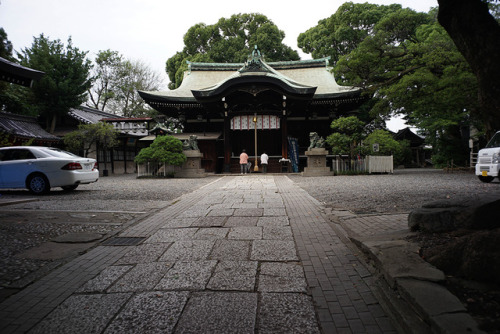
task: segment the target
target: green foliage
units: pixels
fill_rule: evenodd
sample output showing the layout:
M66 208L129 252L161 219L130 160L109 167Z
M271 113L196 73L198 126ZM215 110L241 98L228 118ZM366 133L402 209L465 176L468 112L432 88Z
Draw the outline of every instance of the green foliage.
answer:
M180 140L174 137L166 135L167 136L158 136L149 147L141 149L141 150L135 159L135 162L139 164L143 164L147 162L154 162L177 166L182 165L187 159L183 152L182 143Z
M398 141L393 138L390 132L386 131L387 130L378 129L369 134L363 141L362 154L365 155L375 155L386 156L393 155L394 163L396 165L402 164L405 159L410 152L409 143L406 141ZM373 147L374 144L378 144L378 152L374 152Z
M8 38L7 34L4 29L0 26L0 57L1 57L8 60L13 61L12 55L13 49L12 43L8 40Z
M338 8L337 12L326 19L319 21L317 26L309 29L304 33L300 34L298 38L298 45L304 52L312 54L313 58L319 58L329 56L334 64L341 56L348 54L357 48L362 41L373 32L376 24L389 13L401 10L401 5L397 4L393 4L388 6L381 6L367 3L359 4L355 4L352 2L346 2Z
M89 89L89 98L88 105L100 110L129 117L153 116L157 113L146 104L144 100L139 96L138 91L148 91L159 90L162 82L159 74L155 72L142 62L138 61L125 60L122 55L115 51L108 50L98 52L95 61L95 66L93 72L93 83L91 89Z
M78 130L71 132L64 136L63 140L66 146L69 151L78 152L82 149L84 152L84 156L87 157L89 153L99 145L103 149L107 149L116 146L118 142L117 138L119 133L111 124L100 122L93 124L82 124L78 126Z
M40 37L35 37L31 48L25 48L18 56L21 60L21 65L45 72L45 75L40 80L36 81L31 89L26 91L27 98L33 106L37 113L46 119L48 132L53 133L56 125L57 119L67 113L70 108L77 107L86 100L86 93L91 84L89 77L89 73L91 66L90 61L86 59L86 52L82 52L77 48L73 46L70 38L66 47L60 40L51 41L42 34Z
M0 132L0 147L12 146L12 142L10 140L10 135L4 132Z
M122 56L116 51L107 50L99 51L94 61L95 64L93 69L92 86L89 90L89 105L96 109L105 110L108 102L116 96L114 89L118 80L117 75L118 69L122 61Z
M348 117L341 117L333 121L330 126L334 132L326 138L326 142L331 148L332 154L339 155L349 154L352 158L354 154L357 146L364 136L364 131L365 123L361 121L355 116L350 116Z
M180 86L184 72L187 68L186 61L199 62L240 63L246 61L252 47L257 44L266 61L299 60L298 53L282 42L285 37L285 33L279 29L275 24L262 14L237 14L227 18L221 18L215 25L207 25L203 23L199 23L191 27L184 36L184 49L167 60L166 69L171 82L169 88L174 89Z
M299 45L306 52L312 52L314 57L331 56L333 61L337 61L334 68L336 78L344 83L364 88L366 94L373 98L363 106L369 108L369 115L376 119L385 119L395 114L403 115L409 125L413 125L425 132L426 140L434 147L434 154L443 154L449 158L457 152L463 150L463 145L455 139L458 128L474 125L478 128L483 128L477 115L478 105L478 86L476 78L469 66L447 33L437 22L437 10L433 9L430 13L419 13L399 5L381 6L370 4L360 4L346 3L333 15L299 37Z
M29 115L33 115L30 111L25 97L27 88L19 85L11 84L0 79L0 110L13 113ZM12 55L13 50L12 43L8 39L7 34L3 28L0 28L0 57L16 63L16 61Z

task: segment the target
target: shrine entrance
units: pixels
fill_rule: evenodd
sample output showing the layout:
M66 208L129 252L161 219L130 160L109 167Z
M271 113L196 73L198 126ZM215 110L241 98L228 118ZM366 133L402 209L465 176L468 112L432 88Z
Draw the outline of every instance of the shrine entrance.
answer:
M202 161L211 161L216 168L207 172L233 172L232 165L244 148L254 164L255 155L259 156L265 151L273 161L288 157L289 136L298 140L293 140L294 155L303 155L309 143L308 138L310 132L316 132L321 136L326 137L330 131L329 125L333 119L354 112L363 101L360 88L341 86L336 83L328 65L328 58L301 61L265 62L256 48L245 63L188 63L188 69L185 73L181 86L172 91L158 92L138 91L142 98L152 107L168 117L176 118L184 123L184 133L200 133L199 138L212 134L217 134L216 141L207 141L206 147L199 146L204 156Z

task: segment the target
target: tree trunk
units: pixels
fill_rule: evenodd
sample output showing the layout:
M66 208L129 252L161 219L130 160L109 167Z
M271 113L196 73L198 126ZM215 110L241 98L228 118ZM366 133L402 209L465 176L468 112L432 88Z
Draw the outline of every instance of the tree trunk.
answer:
M49 133L53 134L54 133L57 119L57 115L53 113L50 126L49 131Z
M480 108L477 112L479 117L484 122L487 135L491 137L494 132L500 130L500 26L489 12L487 4L481 0L438 0L439 7L438 18L439 22L446 30L471 67L477 78L479 90L478 94Z

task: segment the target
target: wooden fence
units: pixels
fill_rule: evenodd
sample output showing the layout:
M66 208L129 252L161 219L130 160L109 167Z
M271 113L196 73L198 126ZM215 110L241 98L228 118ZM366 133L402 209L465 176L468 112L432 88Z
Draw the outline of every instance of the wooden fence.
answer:
M180 168L172 165L168 165L161 163L157 163L149 162L147 163L138 165L137 167L138 177L163 177L172 176Z
M362 173L393 173L393 156L374 156L358 157L352 160L347 157L339 156L335 156L332 160L332 170L336 172L341 173L351 171Z

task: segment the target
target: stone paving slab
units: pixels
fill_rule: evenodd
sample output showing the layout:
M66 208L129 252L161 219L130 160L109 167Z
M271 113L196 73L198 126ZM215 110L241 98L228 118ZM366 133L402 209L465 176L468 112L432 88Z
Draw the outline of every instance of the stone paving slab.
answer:
M249 258L251 242L250 240L229 240L224 239L220 240L217 240L210 256L210 259L217 260L248 260Z
M161 257L159 261L175 262L180 261L197 261L206 260L212 249L215 241L211 240L182 240L174 243Z
M146 292L135 295L127 304L123 310L119 313L106 330L105 333L114 333L118 334L127 333L173 333L176 324L188 299L189 293L180 291L181 292Z
M127 293L120 293L118 294L104 294L82 295L75 295L68 298L53 312L38 325L34 329L31 333L79 333L83 334L92 333L99 333L103 331L107 324L118 311L127 301L131 295Z
M211 292L200 292L194 294L190 299L183 313L176 329L176 333L219 333L228 332L253 334L255 326L255 317L257 310L258 296L256 293L234 292L221 292L217 293Z
M206 261L177 262L174 266L160 281L155 287L156 290L203 290L207 284L218 261L210 260Z
M219 261L214 273L207 286L208 289L213 290L247 291L250 292L254 292L258 266L258 261Z
M299 259L296 253L295 245L293 241L269 240L255 240L252 245L251 260L270 261L298 261Z
M134 267L131 265L125 265L121 266L111 266L103 270L99 275L92 279L86 282L83 286L76 290L77 293L103 293L113 284L125 274Z
M172 266L172 262L154 262L152 263L144 263L138 264L129 272L120 279L112 286L107 290L110 292L124 292L145 291L153 289Z
M299 263L273 263L265 262L267 263L262 263L259 278L259 282L258 291L269 292L290 292L307 293L307 285L302 267Z

